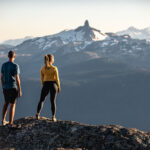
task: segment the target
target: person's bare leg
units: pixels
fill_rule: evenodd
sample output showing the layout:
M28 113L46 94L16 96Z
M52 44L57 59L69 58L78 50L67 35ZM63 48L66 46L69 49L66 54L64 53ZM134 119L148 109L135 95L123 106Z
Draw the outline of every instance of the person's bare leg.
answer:
M10 105L9 116L9 124L12 125L13 123L15 111L16 103Z
M6 121L7 109L9 105L9 102L5 102L3 107L2 116L2 125L5 125Z

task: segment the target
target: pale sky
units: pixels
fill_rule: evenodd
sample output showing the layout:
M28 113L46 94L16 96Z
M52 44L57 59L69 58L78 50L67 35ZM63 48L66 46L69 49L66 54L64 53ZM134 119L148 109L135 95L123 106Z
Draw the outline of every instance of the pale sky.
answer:
M85 20L89 20L90 26L94 27L104 32L114 32L122 30L127 28L130 26L134 26L140 29L146 27L150 27L150 18L149 20L150 12L150 0L0 0L0 43L5 40L18 38L22 38L26 36L42 36L57 33L65 29L73 29L81 25L83 25Z

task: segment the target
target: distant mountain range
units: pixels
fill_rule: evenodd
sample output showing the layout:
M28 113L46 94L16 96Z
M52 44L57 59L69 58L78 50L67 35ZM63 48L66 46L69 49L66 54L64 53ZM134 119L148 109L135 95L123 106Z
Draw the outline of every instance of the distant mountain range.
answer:
M13 48L15 46L4 44L0 44L0 50L3 50Z
M86 39L88 41L92 40L97 41L105 39L106 35L107 34L102 33L101 31L94 28L89 28L89 23L87 19L85 22L84 29L83 26L76 28L78 29L72 30L65 30L57 34L51 35L51 37L55 37L60 36L65 42L72 41L82 41ZM136 27L132 26L127 29L120 31L116 32L117 35L128 35L132 38L137 39L145 39L150 40L150 27L149 27L142 29L134 28ZM9 45L16 46L22 43L27 40L35 38L31 36L26 36L25 38L17 39L10 39L3 42L1 44L5 45ZM85 33L81 32L84 31Z
M90 26L88 20L86 20L83 26L80 26L75 29L69 30L65 30L59 33L51 35L41 37L37 37L30 39L26 40L22 43L18 45L13 48L20 56L31 56L26 59L31 58L36 56L35 60L36 59L42 55L44 55L47 53L52 53L57 57L59 58L59 63L62 64L62 59L60 59L61 56L69 58L65 60L63 60L63 64L68 64L91 59L103 57L108 57L127 60L128 63L128 59L134 60L133 59L139 60L146 61L145 65L150 59L150 41L146 39L143 40L139 39L135 39L128 35L127 34L119 35L117 35L122 33L120 33L114 34L116 33L104 33L99 30L94 28ZM7 50L1 50L0 48L0 53L6 53L9 48L5 49ZM129 28L128 31L137 31L137 29L133 28ZM74 59L75 54L79 56L80 60ZM146 33L146 29L142 31L144 32L145 31Z
M139 39L145 39L150 40L150 27L149 27L142 29L138 29L132 26L127 29L122 31L120 31L115 34L120 35L129 35L132 37L130 38Z
M2 43L2 44L9 45L16 46L20 44L26 40L34 38L31 36L25 36L27 37L16 39L10 39L3 42Z

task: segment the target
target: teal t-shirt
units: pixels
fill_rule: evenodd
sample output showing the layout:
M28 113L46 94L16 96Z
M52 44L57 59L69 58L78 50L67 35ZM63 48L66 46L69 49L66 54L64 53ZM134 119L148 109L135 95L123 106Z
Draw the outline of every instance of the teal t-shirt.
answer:
M3 73L3 87L4 89L17 88L17 86L15 76L16 75L20 73L19 65L13 62L7 61L9 62L7 62L3 64L1 69L1 73Z

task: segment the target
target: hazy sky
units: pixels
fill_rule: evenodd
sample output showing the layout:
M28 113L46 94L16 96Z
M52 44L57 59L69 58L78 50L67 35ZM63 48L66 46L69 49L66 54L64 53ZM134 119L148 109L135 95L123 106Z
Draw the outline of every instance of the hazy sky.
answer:
M83 24L86 19L88 19L91 26L101 30L103 32L110 32L108 31L115 32L124 29L128 28L130 26L134 26L138 28L144 28L150 26L150 18L149 20L150 12L150 0L0 0L0 42L8 39L21 38L27 36L40 36L52 34L59 32L65 29L72 29L77 27Z

